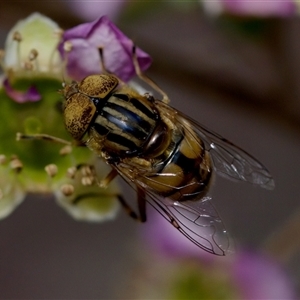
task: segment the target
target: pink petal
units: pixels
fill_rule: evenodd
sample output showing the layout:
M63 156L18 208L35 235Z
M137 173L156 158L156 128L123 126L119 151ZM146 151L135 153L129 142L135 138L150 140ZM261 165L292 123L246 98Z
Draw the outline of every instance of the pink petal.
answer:
M271 258L247 252L242 252L237 256L233 266L233 275L237 284L240 288L241 293L244 295L244 299L296 299L294 292L294 289L285 271L274 261Z
M81 80L88 75L102 73L98 48L103 47L103 57L106 69L110 72L115 74L123 80L127 81L135 75L134 64L133 66L132 55L133 42L126 36L105 16L104 16L93 22L82 24L66 31L63 36L63 40L59 46L59 50L61 54L67 61L67 70L71 78L78 80ZM144 70L150 66L152 60L149 55L137 47L136 52L141 69ZM66 41L72 42L72 49L69 53L65 52L63 46Z
M40 100L41 98L41 96L37 89L33 86L31 86L24 92L16 90L11 86L8 79L6 78L3 83L3 86L6 93L10 98L19 103L31 102L35 102Z
M283 17L287 17L295 14L297 9L295 2L290 0L280 1L276 1L272 0L268 1L252 0L223 0L223 3L226 10L232 13L242 15L248 15L264 17L275 16Z

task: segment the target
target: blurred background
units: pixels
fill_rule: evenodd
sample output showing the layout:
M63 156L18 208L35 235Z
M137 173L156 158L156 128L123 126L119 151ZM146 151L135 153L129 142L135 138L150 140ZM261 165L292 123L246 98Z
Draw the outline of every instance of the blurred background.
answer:
M63 28L69 28L84 22L92 21L105 13L141 48L151 55L154 62L147 73L170 97L172 105L244 149L263 162L274 176L276 187L273 192L253 187L247 184L231 182L218 178L214 188L214 203L233 239L243 248L267 252L281 264L299 295L300 287L300 204L299 200L300 156L300 70L299 41L300 21L296 8L292 14L273 13L258 16L238 14L227 11L223 12L221 6L208 6L196 1L157 1L84 2L62 1L1 1L0 16L0 48L4 48L4 41L9 30L18 21L36 10L54 20ZM53 196L31 195L11 216L0 222L0 299L55 299L125 299L165 298L159 292L163 284L155 276L161 272L157 265L160 260L152 251L146 237L151 222L156 220L155 212L149 209L148 224L137 224L122 211L115 220L98 224L76 222L55 204ZM170 260L170 268L174 262Z

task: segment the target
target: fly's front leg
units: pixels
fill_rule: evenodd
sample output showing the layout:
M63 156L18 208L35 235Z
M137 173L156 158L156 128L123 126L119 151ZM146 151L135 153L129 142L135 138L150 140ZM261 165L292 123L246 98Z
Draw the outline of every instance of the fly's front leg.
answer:
M168 95L151 79L142 72L139 65L136 53L136 47L134 44L132 51L132 57L135 70L136 73L140 78L142 80L150 86L156 91L163 96L162 101L165 103L169 103L170 101Z
M75 140L72 142L53 136L46 134L38 134L28 135L21 133L17 133L16 135L16 139L17 141L36 140L41 140L53 142L66 145L60 150L60 154L63 156L71 153L72 151L72 147L75 146L85 146L82 142L78 141L75 141Z
M68 145L71 146L72 144L71 142L60 138L45 134L38 134L28 135L20 133L17 133L16 135L16 139L17 141L26 140L43 140L48 141L55 142Z
M74 146L86 146L84 142L77 140L70 141L56 137L51 135L45 134L36 134L28 135L21 133L17 133L16 135L16 139L17 141L34 140L41 140L53 142L63 144L70 148Z
M98 47L99 54L100 58L100 63L103 75L104 74L110 74L116 76L118 80L121 85L125 85L125 82L118 77L114 74L112 73L106 68L104 60L103 47Z

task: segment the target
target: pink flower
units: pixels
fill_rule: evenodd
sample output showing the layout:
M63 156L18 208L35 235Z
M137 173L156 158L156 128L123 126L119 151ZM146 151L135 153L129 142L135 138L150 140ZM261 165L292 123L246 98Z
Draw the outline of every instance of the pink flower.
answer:
M266 17L286 17L291 16L296 14L297 7L295 1L289 0L276 1L272 0L263 0L265 1L257 0L218 0L214 1L206 1L202 2L205 8L212 13L217 14L221 12L226 12L231 14L243 16Z
M155 254L156 259L161 258L166 268L162 270L160 281L167 277L167 281L162 285L172 287L176 284L176 293L181 292L181 299L191 299L192 295L196 299L204 299L202 294L196 295L194 291L200 291L204 290L210 294L205 294L205 298L210 299L216 299L216 294L214 289L206 289L206 286L210 285L227 293L222 299L242 299L246 300L255 299L296 299L294 286L286 271L283 267L272 258L260 253L238 249L233 253L226 253L226 256L216 256L203 251L188 240L163 218L157 212L149 215L149 221L142 228L142 238L149 250ZM192 281L195 286L191 285L187 291L177 286L178 282L183 278L188 278L190 275L193 279ZM174 262L179 264L178 269L174 269ZM172 277L165 275L170 273L172 273ZM191 265L193 266L192 271L189 270ZM173 267L168 270L168 265ZM168 260L173 263L167 263Z
M273 1L275 0L267 1L256 1L234 0L236 1L228 0L224 0L225 9L230 12L236 14L250 15L259 16L281 16L281 17L293 15L296 10L296 4L292 1Z
M240 252L235 258L232 264L230 272L244 299L296 299L294 290L291 281L282 267L269 257L248 252Z
M99 47L103 48L103 58L106 69L110 72L115 74L123 80L126 81L130 80L135 74L132 58L132 54L133 42L126 36L105 16L104 16L93 22L82 24L75 27L64 32L59 48L61 55L67 62L66 66L68 75L73 79L77 80L81 80L85 77L92 74L98 74L102 72L99 51ZM147 69L151 63L151 57L147 54L137 47L136 53L141 70Z

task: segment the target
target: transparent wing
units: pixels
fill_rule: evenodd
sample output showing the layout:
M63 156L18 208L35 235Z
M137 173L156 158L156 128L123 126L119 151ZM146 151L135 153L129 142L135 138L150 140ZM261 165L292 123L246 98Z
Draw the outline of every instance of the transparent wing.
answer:
M150 189L142 183L129 177L126 171L127 175L124 174L123 169L118 166L114 166L118 171L121 176L135 191L138 187L146 191L146 201L153 207L168 221L187 238L199 247L210 253L218 255L225 255L230 249L229 237L221 220L217 212L211 203L211 197L206 196L196 201L188 201L180 202L159 196L155 191Z
M235 180L240 180L255 184L267 189L273 189L275 185L274 181L267 168L252 156L218 134L211 131L204 126L177 110L157 100L157 105L166 112L171 119L176 118L176 121L180 123L186 130L190 130L190 133L196 135L195 138L199 138L204 142L206 149L210 154L213 162L214 168L218 174L228 179ZM192 126L190 127L186 126L187 121Z
M147 201L151 205L167 220L186 237L199 247L210 253L218 255L225 255L230 249L230 238L218 214L211 203L211 197L207 195L196 194L187 196L194 196L195 201L177 201L161 197L158 192L163 190L167 187L178 191L182 194L187 186L170 186L168 181L156 181L157 186L157 190L152 189L144 183L150 181L152 176L162 176L166 177L179 176L184 176L183 172L180 168L178 173L163 173L146 170L138 170L129 165L118 165L114 166L123 178L134 188L143 189L147 195ZM210 155L213 163L213 167L216 172L227 179L245 181L269 189L274 188L274 182L272 177L266 168L252 156L219 135L209 130L187 116L160 101L156 101L155 104L160 111L162 116L176 125L184 133L188 132L194 138L188 140L192 144L192 140L206 150ZM210 171L210 164L200 166L200 170ZM189 184L195 185L206 183L200 182L190 182ZM196 151L197 147L191 146L190 151Z
M229 236L222 221L211 203L211 198L207 196L195 202L191 201L178 202L178 201L173 202L169 199L160 199L152 193L148 193L149 197L148 202L178 230L186 237L199 247L208 252L217 255L225 255L230 249Z

